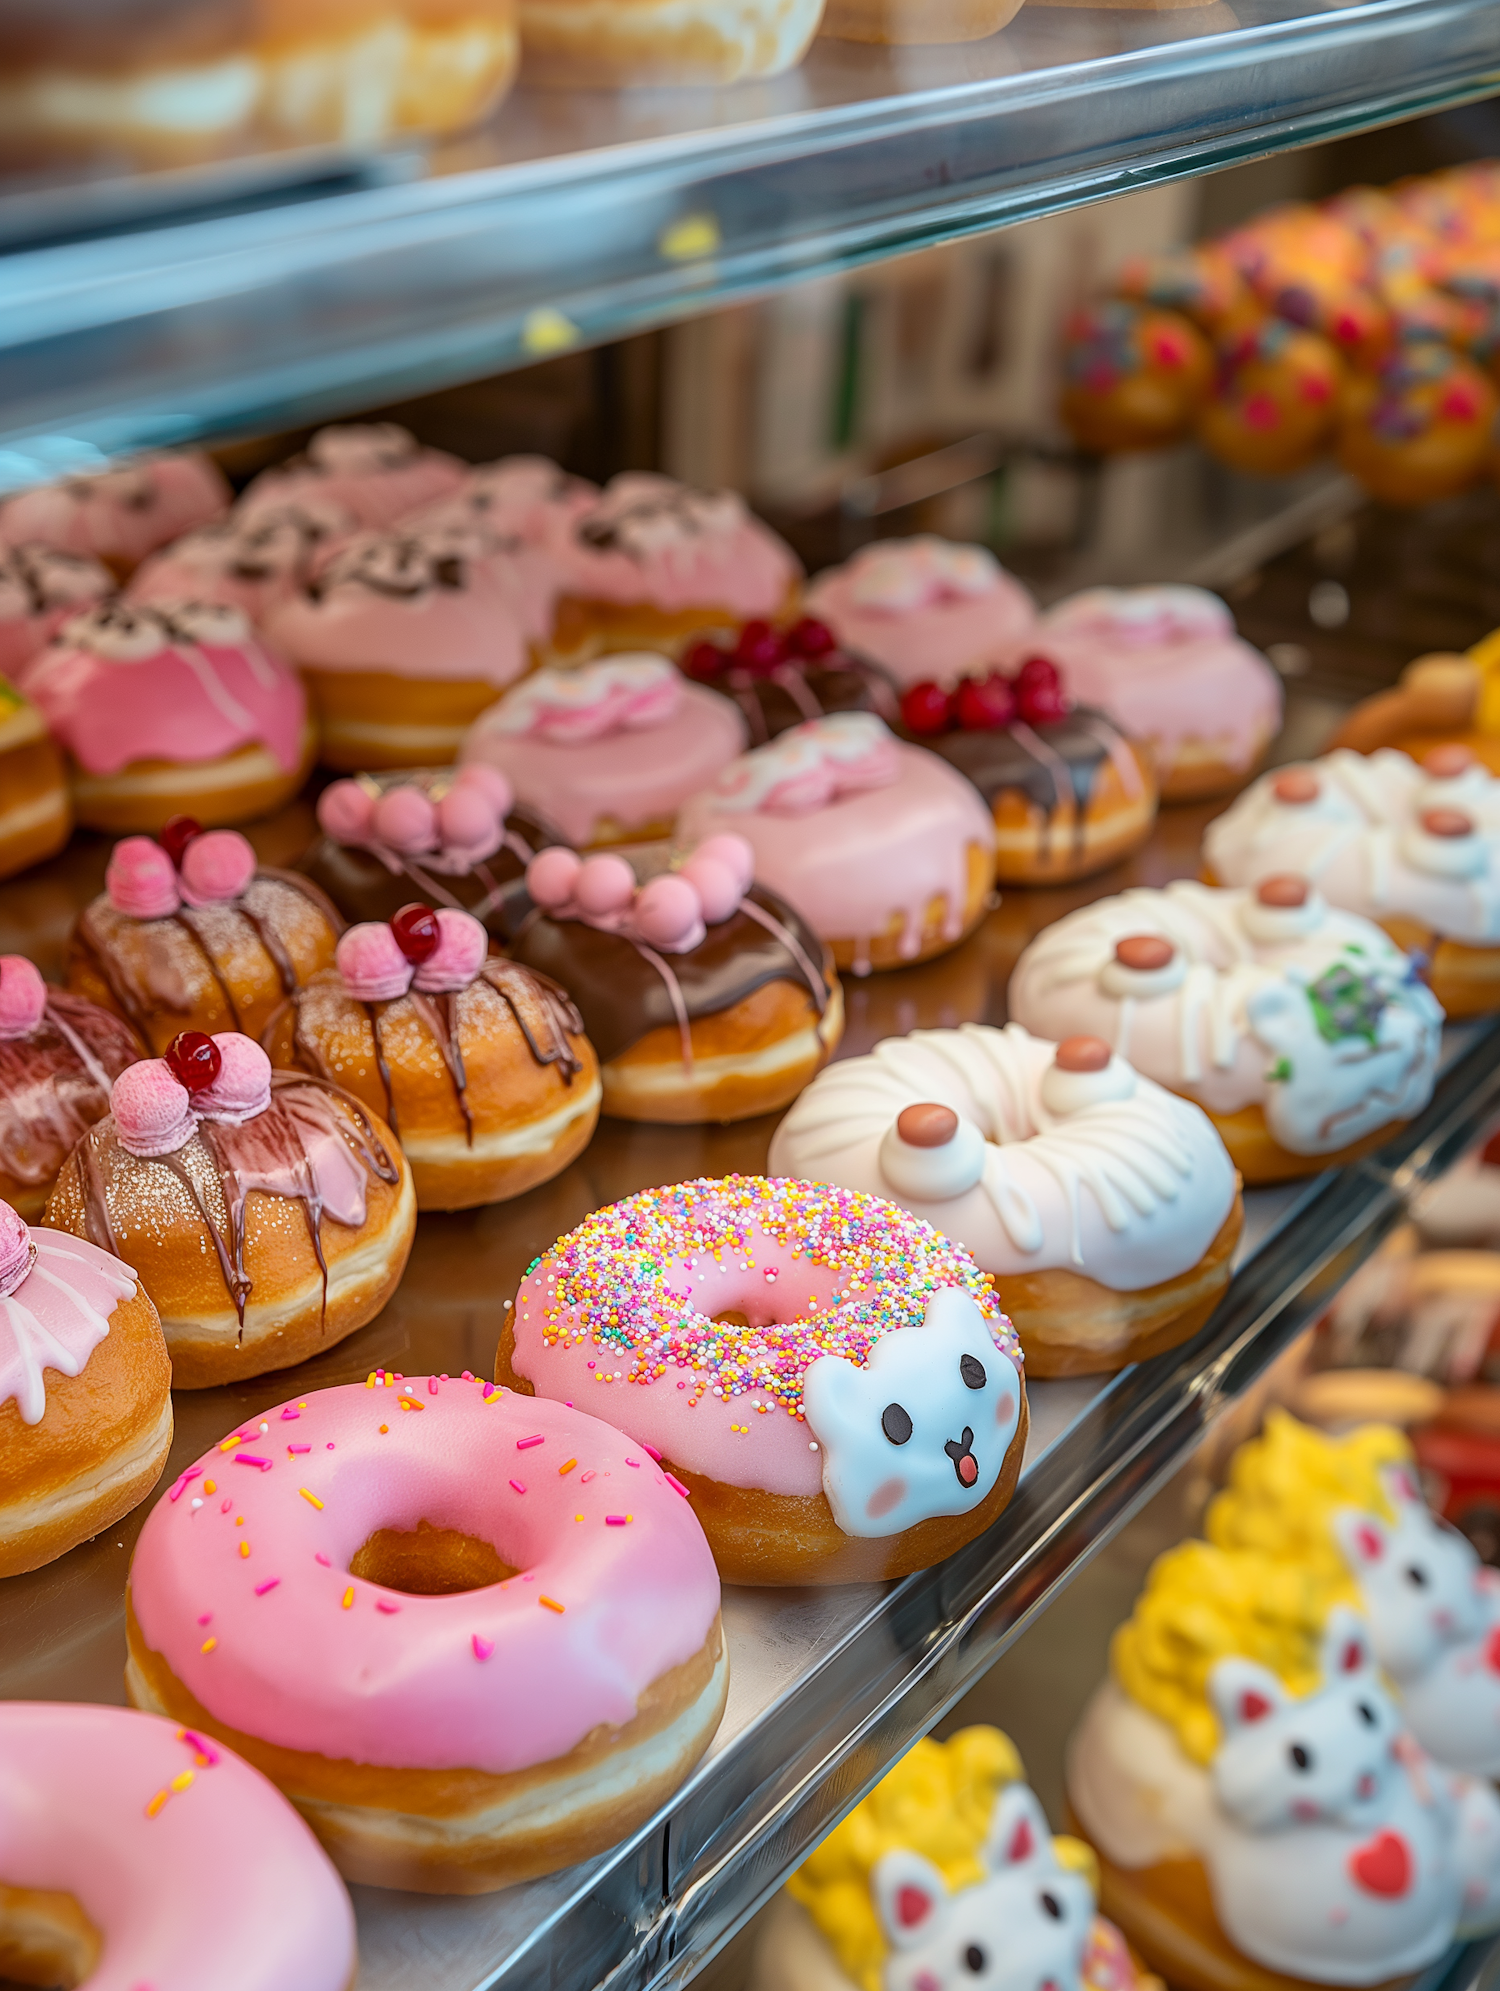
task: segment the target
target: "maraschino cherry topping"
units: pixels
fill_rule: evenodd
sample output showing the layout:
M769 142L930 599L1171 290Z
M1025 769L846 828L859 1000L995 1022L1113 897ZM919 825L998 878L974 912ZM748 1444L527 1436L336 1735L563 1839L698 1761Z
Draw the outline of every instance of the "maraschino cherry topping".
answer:
M174 866L180 868L183 857L189 844L202 833L202 826L195 818L184 814L177 814L168 818L159 834L158 841L166 851Z
M186 1031L176 1036L166 1050L165 1060L174 1077L190 1094L202 1091L213 1085L219 1075L222 1061L219 1049L211 1037L201 1031Z
M418 966L435 953L440 943L441 931L436 915L431 908L418 901L401 908L391 920L390 925L398 947L405 958Z
M955 729L967 731L998 730L1019 722L1034 725L1055 723L1067 717L1072 708L1056 666L1047 658L1031 657L1013 677L996 670L982 677L963 677L950 693L934 681L921 681L908 688L901 701L902 719L908 731L917 737L932 736Z
M838 648L831 629L813 617L805 617L783 630L760 618L745 622L730 647L707 638L690 645L681 665L688 676L700 682L712 682L730 668L766 676L790 662L811 662L828 657Z

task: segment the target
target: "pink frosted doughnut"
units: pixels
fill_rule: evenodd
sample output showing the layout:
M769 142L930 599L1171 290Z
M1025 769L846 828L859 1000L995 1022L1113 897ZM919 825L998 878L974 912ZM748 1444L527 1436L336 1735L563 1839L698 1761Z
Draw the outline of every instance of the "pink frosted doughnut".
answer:
M810 1182L735 1176L667 1185L598 1211L541 1257L524 1277L497 1357L497 1373L544 1398L584 1399L656 1452L690 1488L725 1580L750 1583L837 1582L901 1575L941 1559L982 1530L1003 1509L1016 1479L1026 1426L1016 1335L968 1252L910 1213L873 1196Z
M679 1784L717 1729L728 1684L716 1572L693 1509L645 1449L589 1415L467 1378L404 1378L377 1371L365 1383L310 1392L241 1427L239 1448L210 1450L152 1509L131 1565L128 1688L135 1705L181 1716L198 1707L204 1733L236 1736L241 1751L287 1785L345 1876L426 1892L480 1892L573 1862L623 1838Z
M228 1750L168 1721L107 1706L12 1702L0 1704L0 1873L24 1897L19 1905L71 1983L87 1983L90 1991L285 1991L347 1991L355 1977L355 1923L347 1894L305 1825L267 1780Z
M842 566L818 574L805 592L806 613L826 623L842 646L883 666L903 688L931 678L948 687L965 674L982 675L998 661L1008 659L1035 623L1036 609L1029 592L981 546L955 544L930 535L904 540L881 540L863 548Z

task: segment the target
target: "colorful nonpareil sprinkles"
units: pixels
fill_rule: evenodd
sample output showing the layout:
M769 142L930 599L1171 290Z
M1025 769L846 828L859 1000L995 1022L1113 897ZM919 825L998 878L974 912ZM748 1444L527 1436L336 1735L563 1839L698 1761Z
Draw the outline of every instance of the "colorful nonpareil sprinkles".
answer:
M525 1318L539 1308L542 1337L548 1346L592 1346L601 1357L593 1380L648 1384L679 1370L689 1405L708 1395L724 1399L752 1396L759 1415L778 1408L800 1419L805 1372L816 1358L831 1353L865 1366L873 1344L890 1331L921 1323L932 1294L951 1285L969 1292L987 1315L996 1344L1019 1362L1017 1339L971 1255L918 1218L882 1200L850 1190L783 1179L731 1176L662 1186L597 1211L528 1269ZM834 1272L838 1283L811 1319L758 1325L711 1318L695 1309L690 1298L695 1263L703 1259L757 1277L770 1290L792 1259Z

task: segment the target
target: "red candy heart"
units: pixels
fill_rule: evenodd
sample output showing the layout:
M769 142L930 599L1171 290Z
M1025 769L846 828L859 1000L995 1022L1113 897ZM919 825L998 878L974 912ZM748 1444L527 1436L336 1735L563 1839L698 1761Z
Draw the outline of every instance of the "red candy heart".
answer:
M186 1031L174 1038L165 1053L165 1060L174 1077L190 1094L209 1088L218 1077L222 1062L221 1053L211 1037L199 1031Z
M438 948L441 936L439 923L432 909L421 903L412 903L400 909L390 923L397 945L406 959L418 965L430 958Z
M918 736L929 736L944 732L951 722L951 701L948 693L934 681L922 681L912 686L904 693L901 703L901 716L908 730Z
M1383 1897L1394 1898L1405 1894L1411 1886L1413 1862L1406 1841L1393 1831L1384 1830L1349 1857L1349 1872L1356 1885L1365 1891Z
M174 866L180 868L183 856L190 842L202 833L202 825L195 819L185 814L177 814L168 818L159 834L158 841L166 851Z

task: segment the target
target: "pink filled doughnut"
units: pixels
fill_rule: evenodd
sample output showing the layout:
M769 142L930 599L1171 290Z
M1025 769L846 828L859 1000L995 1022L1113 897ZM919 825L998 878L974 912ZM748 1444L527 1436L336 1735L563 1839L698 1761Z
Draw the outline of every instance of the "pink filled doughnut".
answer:
M390 1376L381 1371L365 1383L312 1392L246 1425L184 1473L147 1518L130 1571L127 1686L132 1700L231 1744L293 1799L347 1877L431 1893L477 1893L552 1870L599 1851L632 1831L683 1780L719 1725L728 1684L716 1572L693 1509L646 1449L582 1412L465 1378Z
M348 1896L306 1827L266 1780L237 1757L197 1734L152 1716L104 1706L13 1701L0 1704L0 1966L24 1983L86 1985L90 1991L347 1991L356 1968L354 1920Z

